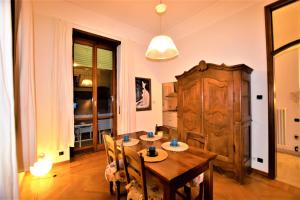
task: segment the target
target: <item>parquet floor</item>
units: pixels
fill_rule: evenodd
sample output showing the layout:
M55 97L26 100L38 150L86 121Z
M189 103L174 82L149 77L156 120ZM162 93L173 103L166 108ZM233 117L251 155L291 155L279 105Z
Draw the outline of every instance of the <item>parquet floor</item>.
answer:
M112 200L115 198L110 195L108 184L104 177L104 172L106 160L104 151L100 152L78 156L73 162L59 165L54 167L50 173L44 177L40 178L33 177L29 174L25 175L20 191L20 199L83 199ZM295 188L282 183L253 174L247 178L244 185L240 185L236 181L218 173L214 173L214 199L217 200L285 200L300 200L300 189Z

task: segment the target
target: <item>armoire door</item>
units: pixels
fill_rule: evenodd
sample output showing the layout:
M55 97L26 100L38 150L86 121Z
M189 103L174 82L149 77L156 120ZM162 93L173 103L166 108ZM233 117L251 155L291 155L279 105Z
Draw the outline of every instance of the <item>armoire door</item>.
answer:
M182 92L182 114L181 112L182 118L182 133L185 137L185 133L189 131L195 133L202 134L204 133L201 133L202 128L201 123L201 93L201 83L198 79L194 81L190 82L183 85Z
M219 81L214 79L208 78L203 78L203 84L204 110L203 114L204 122L204 131L208 138L207 149L218 154L218 160L224 161L230 163L234 163L234 146L233 123L233 85L232 81Z

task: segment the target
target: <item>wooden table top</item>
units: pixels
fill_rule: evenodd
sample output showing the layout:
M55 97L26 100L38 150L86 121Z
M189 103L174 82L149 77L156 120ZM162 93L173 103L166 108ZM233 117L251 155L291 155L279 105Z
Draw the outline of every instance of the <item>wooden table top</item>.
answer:
M208 167L208 162L214 159L218 156L214 153L208 152L201 149L190 146L188 150L180 152L167 151L168 155L167 159L162 161L153 163L145 162L145 167L153 173L158 176L166 182L170 183L174 181L174 182L178 182L178 178L183 180L179 182L185 183L185 178L195 177L199 174L199 170L204 172ZM170 141L171 138L168 136L164 136L159 140L152 142L145 141L141 140L137 145L129 147L133 148L137 151L144 149L150 146L156 146L156 148L161 148L161 144L165 142ZM132 138L139 138L140 135L147 134L147 132L143 131L132 133L127 134ZM119 138L122 138L122 135L120 135Z

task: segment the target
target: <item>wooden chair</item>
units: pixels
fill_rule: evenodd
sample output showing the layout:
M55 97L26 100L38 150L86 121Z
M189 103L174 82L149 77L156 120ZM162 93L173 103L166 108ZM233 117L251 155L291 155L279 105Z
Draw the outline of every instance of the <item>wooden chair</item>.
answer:
M146 174L144 162L144 159L140 153L140 155L135 151L127 147L124 148L122 144L121 146L122 152L124 165L125 167L125 171L128 185L126 187L127 191L127 199L136 200L142 199L145 200L152 199L154 200L159 199L161 200L163 197L163 191L156 182L152 180L154 179L148 176L146 180Z
M185 138L186 143L190 145L191 146L197 147L202 149L207 150L207 142L206 137L196 133L192 132L186 132L186 140Z
M114 186L116 190L116 199L120 199L121 191L121 183L127 182L126 181L126 175L125 175L123 162L121 163L120 164L120 159L122 159L121 153L119 149L117 148L116 141L114 141L112 137L107 133L103 133L103 139L105 147L105 149L107 157L107 164L108 164L105 171L105 176L110 185L110 193L114 195Z
M186 137L185 139L186 143L192 146L206 150L207 150L207 137L193 132L186 132ZM199 194L197 198L198 199L202 199L203 195L204 186L203 182L204 176L204 172L197 177L190 183L184 186L184 190L188 197L190 198L191 194L191 187L198 185L199 185Z
M160 133L158 132L162 132L163 134L164 135L169 134L169 128L168 128L164 126L158 126L156 123L155 132L156 135Z

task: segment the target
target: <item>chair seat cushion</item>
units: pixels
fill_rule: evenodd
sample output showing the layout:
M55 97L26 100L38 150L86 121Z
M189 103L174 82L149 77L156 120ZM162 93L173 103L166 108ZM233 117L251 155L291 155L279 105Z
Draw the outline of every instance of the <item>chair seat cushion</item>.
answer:
M127 185L126 184L127 196L127 200L143 200L143 194L141 186L134 180ZM162 200L163 198L163 191L161 187L154 181L151 181L151 179L147 179L147 187L148 199L151 200Z
M116 161L112 162L106 166L105 173L105 177L108 182L114 182L118 181L122 182L126 182L126 174L125 174L123 162L120 159L119 164L120 169L118 172L116 166Z
M187 184L187 186L192 187L196 187L200 185L200 183L202 183L204 179L204 173L202 173L199 175Z

